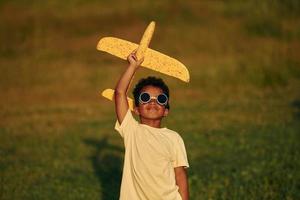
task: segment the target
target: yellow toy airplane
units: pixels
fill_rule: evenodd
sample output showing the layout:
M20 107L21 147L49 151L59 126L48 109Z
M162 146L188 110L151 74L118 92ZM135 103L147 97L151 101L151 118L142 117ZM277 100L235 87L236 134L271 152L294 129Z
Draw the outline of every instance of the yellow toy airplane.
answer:
M152 21L148 26L145 31L139 45L128 41L117 38L111 37L104 37L98 42L97 49L111 54L120 58L126 60L128 55L133 51L137 49L136 55L138 59L144 57L144 60L141 66L175 77L185 82L189 82L189 73L186 67L182 63L177 60L159 52L148 48L150 42L155 28L155 22ZM102 96L111 100L113 100L114 89L107 89L102 92ZM129 106L132 111L133 109L133 100L129 98Z

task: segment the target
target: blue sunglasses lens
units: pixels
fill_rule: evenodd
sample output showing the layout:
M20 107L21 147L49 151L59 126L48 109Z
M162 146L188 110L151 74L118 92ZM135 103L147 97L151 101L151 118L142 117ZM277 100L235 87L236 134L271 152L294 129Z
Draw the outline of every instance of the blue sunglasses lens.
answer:
M148 93L142 93L140 96L140 100L142 103L146 103L149 102L151 97L150 96Z
M158 103L162 105L165 105L167 103L168 99L166 95L162 94L160 94L159 96L158 94L157 101Z

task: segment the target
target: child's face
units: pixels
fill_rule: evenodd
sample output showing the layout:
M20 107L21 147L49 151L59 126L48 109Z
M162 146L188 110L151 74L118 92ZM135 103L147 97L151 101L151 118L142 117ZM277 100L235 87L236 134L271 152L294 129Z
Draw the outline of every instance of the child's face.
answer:
M164 105L161 105L157 103L156 99L151 99L149 103L139 103L139 106L135 108L135 113L139 115L142 118L155 120L160 119L160 120L168 114L168 109L166 109ZM145 86L141 91L140 93L146 92L150 94L151 97L156 97L161 94L163 93L162 89L160 88L149 85L150 86Z

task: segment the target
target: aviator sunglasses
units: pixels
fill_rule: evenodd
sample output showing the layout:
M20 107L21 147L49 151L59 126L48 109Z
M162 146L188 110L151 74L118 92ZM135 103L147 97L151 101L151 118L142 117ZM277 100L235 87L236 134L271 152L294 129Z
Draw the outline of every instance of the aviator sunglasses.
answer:
M158 104L163 106L167 105L168 99L167 95L163 93L158 95L157 97L153 96L150 96L150 94L146 92L144 92L139 95L139 101L141 104L145 104L148 103L153 99L155 99Z

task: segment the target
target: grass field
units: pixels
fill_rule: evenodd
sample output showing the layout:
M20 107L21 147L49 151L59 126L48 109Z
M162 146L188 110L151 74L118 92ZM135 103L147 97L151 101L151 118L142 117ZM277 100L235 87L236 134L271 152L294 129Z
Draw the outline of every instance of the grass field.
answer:
M179 132L185 141L190 164L189 175L191 200L206 199L280 199L295 200L300 199L300 18L300 2L296 0L233 1L123 1L119 0L107 1L84 0L64 1L45 1L1 0L0 5L0 191L0 199L94 199L107 200L118 199L124 152L122 140L114 129L115 118L113 104L98 96L101 90L114 87L117 79L125 68L126 62L96 50L96 44L101 37L114 36L138 42L146 26L151 20L155 20L157 27L150 46L182 61L190 70L191 82L186 84L175 79L146 69L140 69L134 80L149 75L161 76L169 85L171 92L171 111L164 125Z

